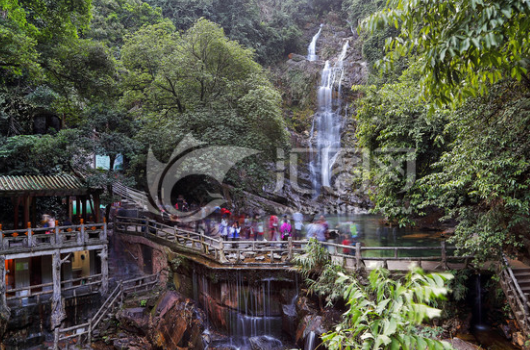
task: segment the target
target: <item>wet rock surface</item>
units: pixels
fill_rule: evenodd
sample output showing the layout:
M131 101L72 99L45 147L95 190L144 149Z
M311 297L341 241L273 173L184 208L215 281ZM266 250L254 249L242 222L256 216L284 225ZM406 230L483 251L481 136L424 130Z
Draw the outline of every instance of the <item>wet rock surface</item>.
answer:
M99 342L100 348L107 349L200 349L204 347L202 335L204 331L205 321L204 313L190 300L173 291L165 291L160 296L153 307L132 307L121 310L116 314L116 318L119 323L119 327L114 334L103 337L104 342Z
M150 316L145 308L131 308L118 311L116 315L116 318L120 324L120 328L130 332L137 333L145 335L149 328Z

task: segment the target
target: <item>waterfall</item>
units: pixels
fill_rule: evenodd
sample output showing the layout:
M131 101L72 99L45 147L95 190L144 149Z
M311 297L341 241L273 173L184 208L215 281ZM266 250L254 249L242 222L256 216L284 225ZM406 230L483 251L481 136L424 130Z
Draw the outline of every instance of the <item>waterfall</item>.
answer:
M323 24L322 26L322 23L319 30L312 39L312 40L309 46L308 47L308 53L307 60L310 61L315 61L319 58L318 57L316 54L316 43L321 33Z
M483 330L487 329L487 324L484 319L482 314L483 308L482 302L483 298L482 281L480 271L476 276L475 280L476 286L475 313L474 311L475 321L475 328L478 330Z
M312 331L307 335L304 349L305 350L314 350L315 348L315 341L316 335L314 331Z
M277 305L279 296L278 285L278 279L271 277L261 279L258 283L250 284L241 271L235 271L229 280L219 283L212 284L206 276L196 280L201 282L199 299L207 316L207 329L211 326L214 330L217 325L225 330L228 336L226 339L213 339L209 346L215 348L226 348L244 350L250 350L256 348L282 348L282 341L278 339L282 336L282 307ZM210 293L215 296L220 296L223 307L219 306L215 300L209 297Z
M347 40L343 45L341 53L332 68L329 60L325 62L322 72L321 81L317 94L318 109L315 115L311 131L311 154L310 171L315 197L319 195L322 186L329 187L331 179L331 171L338 155L341 145L340 137L342 124L342 115L341 84L344 74L343 62L346 56L350 44ZM316 131L316 149L313 151L313 140L315 136Z

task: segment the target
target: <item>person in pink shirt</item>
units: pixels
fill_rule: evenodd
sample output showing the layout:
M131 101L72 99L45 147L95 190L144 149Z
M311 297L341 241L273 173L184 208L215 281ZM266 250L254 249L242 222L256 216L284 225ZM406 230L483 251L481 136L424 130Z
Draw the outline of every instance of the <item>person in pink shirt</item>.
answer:
M287 218L286 217L283 221L283 223L280 229L281 237L282 240L287 241L290 236L291 236L292 228L292 227Z

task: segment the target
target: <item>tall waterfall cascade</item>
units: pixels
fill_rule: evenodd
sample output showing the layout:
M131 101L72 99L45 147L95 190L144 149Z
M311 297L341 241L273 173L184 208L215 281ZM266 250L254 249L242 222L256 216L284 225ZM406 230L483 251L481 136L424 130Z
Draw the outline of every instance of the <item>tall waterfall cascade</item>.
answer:
M323 25L321 25L319 31L313 37L311 42L309 46L308 47L308 53L307 60L310 61L315 61L319 58L318 57L316 54L316 44L319 37L321 33Z
M332 67L330 61L326 61L321 76L321 82L318 88L317 97L318 109L314 117L311 133L311 160L309 165L314 193L314 197L318 196L322 187L331 187L332 169L338 157L341 147L341 132L343 119L342 114L342 98L341 83L344 76L344 63L349 47L349 41L345 41L340 55Z

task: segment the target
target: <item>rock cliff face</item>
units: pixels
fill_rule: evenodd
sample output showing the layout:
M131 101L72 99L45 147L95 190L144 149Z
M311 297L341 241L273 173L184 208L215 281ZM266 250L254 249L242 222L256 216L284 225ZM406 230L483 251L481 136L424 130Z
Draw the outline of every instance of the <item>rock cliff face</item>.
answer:
M189 299L184 298L179 294L173 291L165 291L158 299L154 308L142 307L126 308L118 312L116 316L120 326L120 331L129 333L114 342L114 349L203 349L204 345L202 336L205 329L205 314Z

